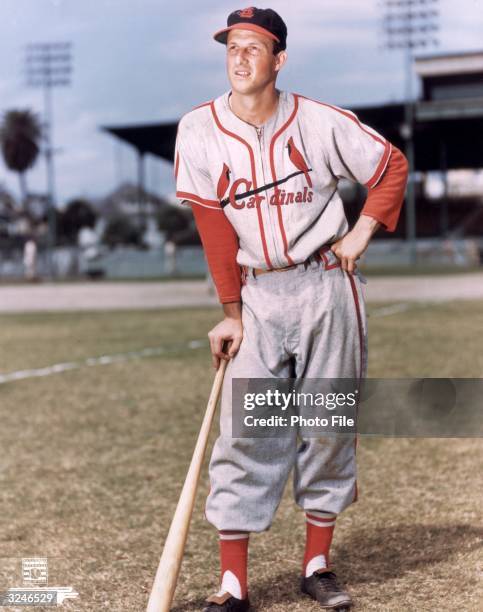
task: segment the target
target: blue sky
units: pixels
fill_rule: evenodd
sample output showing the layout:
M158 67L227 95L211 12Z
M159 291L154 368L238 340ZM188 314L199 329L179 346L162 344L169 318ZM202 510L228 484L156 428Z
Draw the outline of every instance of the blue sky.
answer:
M197 104L217 96L228 89L224 63L224 47L212 40L212 33L225 25L228 12L246 5L229 1L189 0L172 3L161 0L2 0L0 7L2 34L0 61L0 114L11 108L30 108L40 113L43 109L42 91L25 87L23 69L24 47L28 42L71 41L73 45L73 73L71 87L57 89L54 94L57 191L59 204L74 196L100 197L109 192L122 180L136 180L136 158L132 149L100 131L99 126L174 120ZM401 51L388 51L383 48L380 0L275 0L256 4L276 9L287 23L289 60L278 82L279 87L342 106L355 106L401 100L404 92L403 56ZM483 0L440 0L441 27L439 51L482 50ZM148 157L147 163L147 188L169 196L174 190L171 164ZM41 192L45 186L45 171L42 159L28 174L29 188ZM8 171L0 160L0 182L17 194L17 177Z

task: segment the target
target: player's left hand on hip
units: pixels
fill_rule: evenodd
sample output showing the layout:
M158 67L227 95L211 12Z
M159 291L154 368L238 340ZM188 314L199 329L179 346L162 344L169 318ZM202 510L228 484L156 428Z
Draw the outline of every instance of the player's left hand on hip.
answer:
M356 262L364 252L366 250L369 241L366 236L360 234L359 232L352 230L341 239L331 245L331 249L341 262L341 268L351 274L354 273L357 268Z

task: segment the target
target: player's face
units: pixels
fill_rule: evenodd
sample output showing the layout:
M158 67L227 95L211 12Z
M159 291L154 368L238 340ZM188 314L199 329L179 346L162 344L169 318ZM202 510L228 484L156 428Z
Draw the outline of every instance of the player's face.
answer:
M227 40L227 72L233 91L246 95L252 94L262 90L271 82L275 81L278 72L283 64L285 53L273 54L273 41L266 36L245 30L236 29L229 32Z

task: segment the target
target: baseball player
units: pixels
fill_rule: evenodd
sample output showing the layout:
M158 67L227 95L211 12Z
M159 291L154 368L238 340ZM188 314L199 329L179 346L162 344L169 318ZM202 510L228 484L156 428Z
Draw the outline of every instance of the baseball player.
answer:
M179 123L174 166L179 200L191 206L225 318L208 333L215 369L222 358L228 360L221 401L220 432L213 450L209 468L211 488L206 503L206 519L218 530L221 568L220 591L208 598L206 611L248 611L247 560L249 533L268 531L292 468L295 503L304 511L307 535L300 589L327 609L350 608L352 598L340 585L328 559L336 517L357 498L355 440L347 437L306 438L232 438L232 379L237 378L360 378L365 375L367 358L364 302L356 264L378 227L394 232L402 205L407 177L407 161L399 150L350 111L276 88L276 78L286 62L287 27L276 11L251 7L230 13L226 27L214 35L215 40L225 45L230 91L186 113ZM350 231L336 185L342 177L364 184L369 193L355 226Z

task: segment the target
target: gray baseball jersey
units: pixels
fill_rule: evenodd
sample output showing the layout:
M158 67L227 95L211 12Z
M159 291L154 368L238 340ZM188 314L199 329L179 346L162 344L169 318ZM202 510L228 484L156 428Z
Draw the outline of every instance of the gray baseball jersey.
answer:
M280 91L278 110L263 126L256 128L237 117L230 108L228 92L184 115L179 124L176 144L175 163L177 198L184 202L212 208L227 216L239 238L238 265L268 269L302 263L322 245L333 242L347 233L348 227L341 199L337 191L338 180L343 177L356 181L370 188L374 187L383 175L391 154L391 143L372 128L360 122L354 113L336 106L318 102L297 94Z

